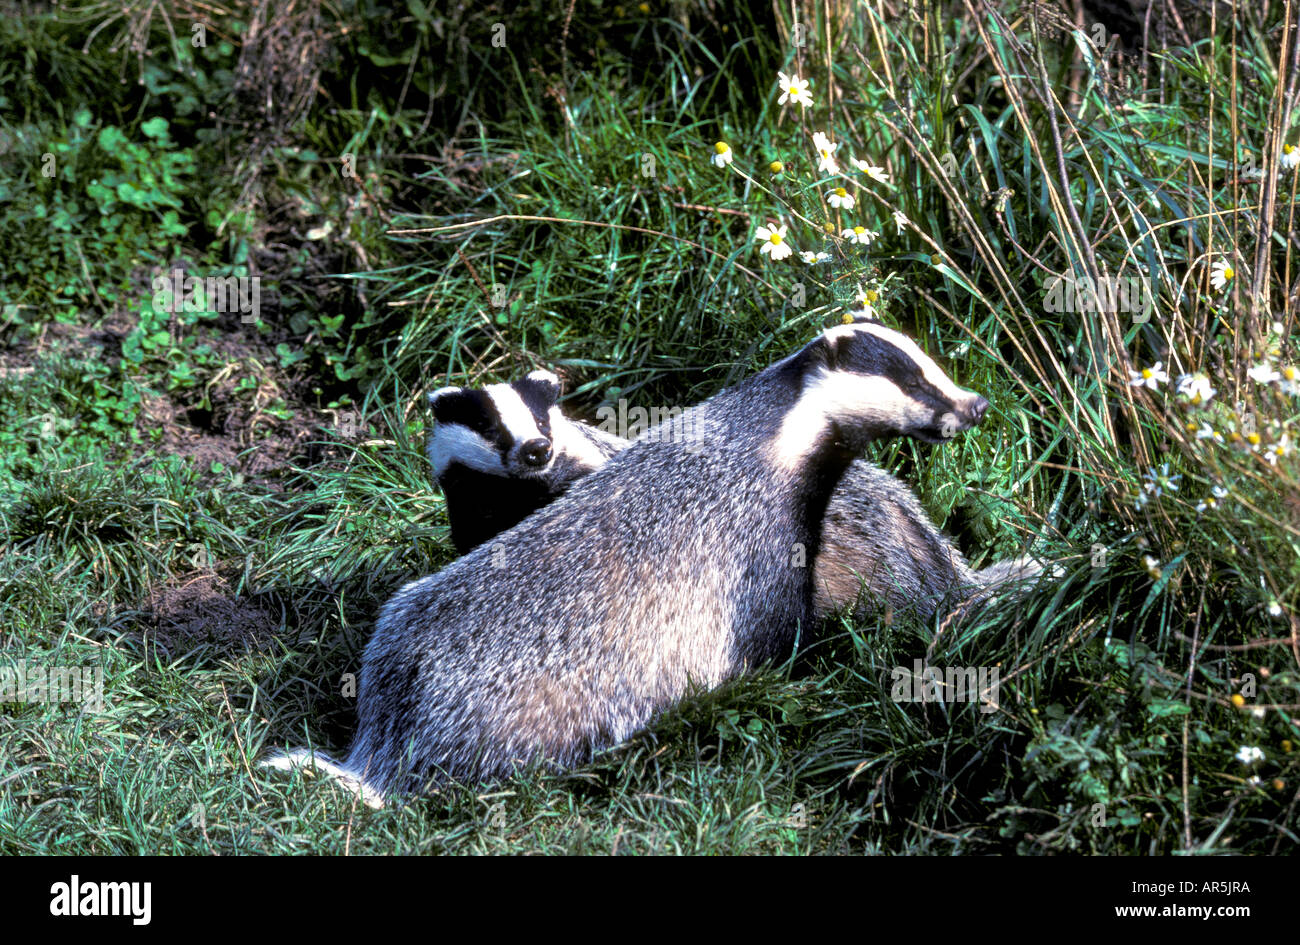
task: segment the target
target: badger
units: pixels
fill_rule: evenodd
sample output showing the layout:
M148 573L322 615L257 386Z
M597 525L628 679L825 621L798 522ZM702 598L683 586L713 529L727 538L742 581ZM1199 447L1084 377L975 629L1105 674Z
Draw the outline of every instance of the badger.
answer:
M384 605L363 656L359 682L357 731L345 762L323 761L369 800L451 778L469 782L496 779L533 762L567 768L629 738L696 687L713 688L749 670L791 655L799 635L813 620L814 586L808 566L820 549L828 502L849 466L871 440L901 435L936 444L981 422L988 405L983 396L957 386L912 340L874 320L861 319L824 331L799 351L683 413L673 436L641 436L548 505L436 573L405 585ZM301 748L267 762L286 769L312 759Z
M438 433L428 441L428 458L444 496L453 544L461 555L523 519L528 514L562 494L575 480L601 465L627 443L594 427L567 421L557 405L561 385L556 374L538 369L509 384L494 384L481 389L447 386L428 394Z
M445 388L432 396L446 395L427 445L430 459L443 490L458 552L468 550L456 539L458 522L462 536L473 528L477 544L510 527L567 491L574 481L600 467L631 441L565 415L556 405L561 386L553 373L538 370L520 380L483 389ZM1002 585L1022 583L1039 575L1041 563L1029 557L1007 560L975 572L960 551L929 519L909 486L863 458L853 461L829 501L819 553L814 564L814 615L818 621L833 613L850 611L863 620L886 608L890 613L909 610L928 621L943 601L972 605ZM481 467L488 469L463 493L444 471ZM509 457L516 451L530 448L545 460L543 465L514 472ZM518 422L513 426L502 418L517 415L516 399L533 409L538 423Z

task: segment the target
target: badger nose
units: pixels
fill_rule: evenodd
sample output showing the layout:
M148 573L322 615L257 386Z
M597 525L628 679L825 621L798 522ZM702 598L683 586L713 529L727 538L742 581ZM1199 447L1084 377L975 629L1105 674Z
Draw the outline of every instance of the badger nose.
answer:
M552 451L550 440L542 438L537 438L525 442L520 449L520 455L523 462L528 465L538 467L545 465L551 457Z
M981 396L977 396L973 402L967 409L967 414L972 424L979 424L986 412L989 405L987 400Z

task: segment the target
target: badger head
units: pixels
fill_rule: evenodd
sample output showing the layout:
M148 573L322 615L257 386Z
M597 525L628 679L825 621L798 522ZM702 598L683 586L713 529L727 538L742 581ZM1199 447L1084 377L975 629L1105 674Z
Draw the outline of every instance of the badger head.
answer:
M441 479L450 466L459 465L495 476L524 478L540 475L547 471L553 459L550 417L560 392L559 379L552 372L537 370L511 383L489 385L483 388L445 387L428 394L436 425L429 442L428 453L435 477Z
M829 329L804 350L802 390L797 403L785 420L783 436L786 448L799 448L794 441L815 436L829 424L833 436L854 451L862 449L869 440L905 435L929 443L943 442L981 422L989 403L977 393L959 387L910 338L874 320L861 319Z

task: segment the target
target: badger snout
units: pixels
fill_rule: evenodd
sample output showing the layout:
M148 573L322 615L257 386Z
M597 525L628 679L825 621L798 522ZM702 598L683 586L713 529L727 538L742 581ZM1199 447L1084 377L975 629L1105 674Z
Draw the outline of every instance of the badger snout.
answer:
M987 411L989 405L986 399L977 394L962 402L953 405L952 409L941 414L936 414L937 438L931 433L928 439L932 442L938 442L952 438L960 432L973 428L981 422Z
M519 447L518 456L521 462L527 466L537 468L544 466L549 462L552 456L552 446L550 440L543 438L535 438L525 442Z

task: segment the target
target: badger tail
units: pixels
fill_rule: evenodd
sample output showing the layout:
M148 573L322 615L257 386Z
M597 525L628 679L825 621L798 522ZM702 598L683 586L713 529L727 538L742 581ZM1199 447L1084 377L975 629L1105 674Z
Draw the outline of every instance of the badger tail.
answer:
M1044 563L1029 555L998 562L976 572L976 579L982 587L990 589L998 585L1031 581L1037 579L1044 569Z
M970 573L971 583L964 587L968 596L955 607L945 618L945 623L954 618L965 619L984 607L994 605L1000 601L1013 601L1027 594L1038 582L1046 580L1058 580L1065 576L1065 570L1060 564L1042 560L1030 554L1019 557L1004 560Z
M384 794L365 781L362 777L342 763L337 762L325 754L315 752L311 749L292 749L276 752L263 760L259 765L285 771L300 769L322 772L333 777L347 790L357 796L371 808L378 809L384 806Z

